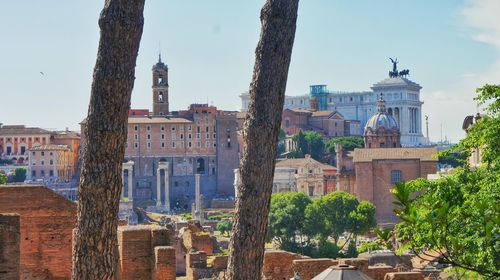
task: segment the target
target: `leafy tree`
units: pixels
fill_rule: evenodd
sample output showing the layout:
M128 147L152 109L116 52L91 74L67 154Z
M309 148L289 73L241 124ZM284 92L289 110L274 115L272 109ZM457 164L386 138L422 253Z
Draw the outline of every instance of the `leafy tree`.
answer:
M317 247L317 249L313 251L312 256L312 257L317 258L330 258L334 259L338 257L340 249L339 248L335 243L324 240L325 241L320 241Z
M307 207L305 212L309 230L309 234L316 236L323 241L329 237L333 238L336 245L341 235L346 232L350 233L342 247L346 245L352 236L365 233L376 225L375 220L375 208L371 203L367 202L359 203L355 196L344 192L334 192L326 195L315 200Z
M1 173L0 174L0 185L2 184L6 184L7 182L7 176L5 174Z
M438 159L440 164L444 164L449 165L452 167L456 167L463 166L465 163L467 159L467 154L457 149L456 145L453 145L450 149L439 153Z
M326 147L327 151L331 153L335 153L335 144L340 143L343 147L344 150L351 151L355 149L356 148L363 148L364 146L364 142L363 137L357 136L344 136L340 137L336 137L332 138L326 142Z
M303 157L307 154L310 154L313 159L320 160L324 153L324 143L321 134L317 132L313 131L304 131L306 132L299 131L299 133L295 134L292 138L296 145L297 149L291 153L291 157L297 157L295 158Z
M14 176L13 181L16 182L24 182L26 180L26 176L27 170L24 168L19 167L14 169Z
M476 272L488 278L500 278L500 140L500 86L487 85L477 90L479 95L476 99L481 104L488 104L485 109L486 115L471 127L466 136L454 149L462 151L468 156L476 149L481 149L482 155L482 166L473 169L468 166L455 168L454 173L438 180L432 181L419 179L405 183L397 184L393 190L397 207L395 211L402 221L396 226L397 238L405 243L404 249L408 249L424 259L428 251L436 251L441 253L445 262L453 266Z
M347 250L346 255L347 258L357 258L358 256L358 250L357 252L356 242L354 240L350 240Z
M228 235L232 229L233 224L232 221L225 220L227 221L224 221L217 223L216 229L223 235L227 233Z
M268 220L268 225L267 240L269 241L273 240L278 244L281 249L295 252L302 248L302 242L298 242L297 237L301 240L304 238L303 233L305 226L305 209L312 202L309 196L301 192L287 192L283 193L277 193L272 195L269 215Z
M359 246L358 252L360 253L364 253L370 251L381 250L386 249L385 246L381 245L380 242L372 241L371 242L367 242L363 243Z
M278 137L277 150L277 151L276 155L279 156L284 153L285 153L286 148L285 146L285 142L286 134L284 130L282 129L280 129Z

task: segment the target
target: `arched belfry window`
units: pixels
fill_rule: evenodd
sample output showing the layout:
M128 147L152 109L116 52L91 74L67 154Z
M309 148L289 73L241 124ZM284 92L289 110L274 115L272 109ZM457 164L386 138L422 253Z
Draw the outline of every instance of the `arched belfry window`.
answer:
M158 99L159 102L163 102L163 92L159 92Z

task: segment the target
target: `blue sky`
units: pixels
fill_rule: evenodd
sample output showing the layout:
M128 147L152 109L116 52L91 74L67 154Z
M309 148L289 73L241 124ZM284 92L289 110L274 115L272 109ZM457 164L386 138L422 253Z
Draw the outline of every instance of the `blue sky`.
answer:
M496 15L500 12L500 0L387 1L301 0L296 36L287 88L287 95L306 94L310 84L327 84L331 90L369 90L371 85L385 78L391 66L388 57L398 57L401 68L410 68L412 80L422 85L423 113L430 116L431 140L439 140L441 123L446 137L456 141L462 137L461 124L465 115L477 112L473 99L475 88L486 82L498 82L500 75L500 21ZM99 35L97 20L104 1L10 1L3 4L0 13L0 122L7 124L22 124L58 129L69 128L78 129L78 122L86 116ZM136 71L136 80L132 100L132 108L151 108L151 67L156 61L160 47L164 61L169 65L170 100L171 110L182 109L195 102L210 102L222 109L235 110L240 108L239 94L248 89L254 61L254 51L260 31L259 13L264 0L249 0L146 0L144 29Z

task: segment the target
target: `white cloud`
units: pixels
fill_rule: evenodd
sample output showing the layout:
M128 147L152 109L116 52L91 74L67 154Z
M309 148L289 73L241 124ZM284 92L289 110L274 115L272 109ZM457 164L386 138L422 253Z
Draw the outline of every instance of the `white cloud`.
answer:
M465 73L458 77L460 80L451 86L430 93L425 97L424 114L430 114L430 127L431 133L430 138L434 141L439 140L440 136L440 126L443 125L443 131L448 138L455 142L461 139L464 135L460 128L463 120L466 115L477 113L477 108L474 100L476 88L480 87L486 83L500 84L500 0L468 0L460 11L460 15L464 24L468 29L468 34L472 40L490 45L495 48L497 52L496 59L483 71L479 73Z

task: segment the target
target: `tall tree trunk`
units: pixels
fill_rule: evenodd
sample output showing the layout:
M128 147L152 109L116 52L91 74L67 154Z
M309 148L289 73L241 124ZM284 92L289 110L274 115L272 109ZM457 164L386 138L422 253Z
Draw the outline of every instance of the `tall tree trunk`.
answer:
M244 279L251 280L260 279L263 263L265 239L266 234L275 162L276 149L281 121L288 71L295 34L298 4L299 0L267 0L261 11L261 17L262 28L259 42L256 49L256 57L252 82L250 88L250 103L244 129L244 150L239 169L238 196L236 204L236 215L230 245L231 251L226 275L226 279Z
M113 279L117 268L117 218L122 181L121 176L127 133L127 121L131 95L134 83L136 60L143 28L143 19L144 0L106 0L99 21L101 32L96 64L94 70L90 103L84 133L86 144L83 153L83 162L79 188L78 211L78 221L74 236L72 279Z

